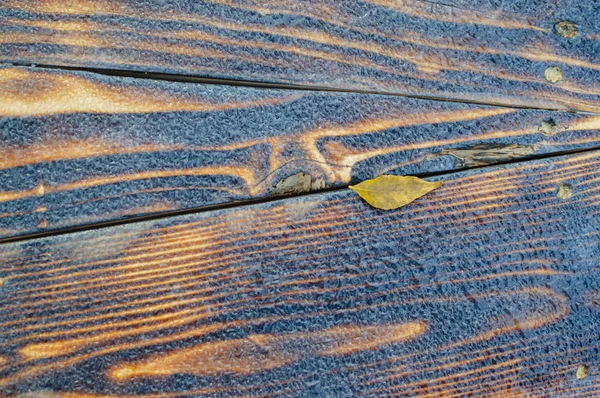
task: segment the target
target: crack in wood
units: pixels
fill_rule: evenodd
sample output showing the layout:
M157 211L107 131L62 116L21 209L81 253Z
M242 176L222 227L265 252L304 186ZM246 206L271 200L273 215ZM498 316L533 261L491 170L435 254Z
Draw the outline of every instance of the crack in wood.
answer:
M278 89L304 91L314 91L363 94L370 95L393 96L443 102L493 106L501 108L541 110L555 112L566 112L578 114L600 115L600 112L587 111L575 109L562 110L553 108L504 103L493 101L482 101L463 99L456 97L450 97L387 92L375 90L369 90L337 88L324 86L280 83L254 80L239 80L178 74L133 71L129 70L76 67L70 67L62 65L18 63L0 62L0 67L4 66L27 67L56 70L89 72L107 76L124 77L150 80L169 81L183 83L251 87L259 89Z

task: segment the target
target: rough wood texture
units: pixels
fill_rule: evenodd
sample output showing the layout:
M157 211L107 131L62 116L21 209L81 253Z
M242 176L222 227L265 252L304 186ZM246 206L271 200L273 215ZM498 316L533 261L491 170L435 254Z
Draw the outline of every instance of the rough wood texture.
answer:
M598 331L600 320L600 225L600 152L449 175L442 187L402 209L386 212L372 209L348 189L244 207L16 243L0 245L0 351L1 368L0 389L4 396L66 397L313 396L382 396L597 397L600 392L600 357Z
M336 88L443 97L491 103L558 109L574 109L598 112L600 108L598 82L600 78L600 6L597 1L565 0L448 0L444 1L414 0L321 0L315 1L283 0L190 0L186 1L80 0L66 2L57 0L4 0L0 5L0 61L180 73L190 75L282 83L306 84ZM561 68L562 80L553 72L555 67Z
M296 193L371 178L383 173L409 174L457 169L566 150L597 147L600 140L600 116L429 101L390 96L258 89L164 82L150 80L107 77L95 74L18 68L0 69L0 237L50 230L172 210L178 210L274 195Z

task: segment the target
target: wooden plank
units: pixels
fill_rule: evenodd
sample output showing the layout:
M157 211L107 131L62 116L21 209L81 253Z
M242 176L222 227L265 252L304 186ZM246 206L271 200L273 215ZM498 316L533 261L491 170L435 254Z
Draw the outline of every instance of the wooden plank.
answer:
M526 0L520 1L474 0L363 0L275 1L255 0L145 1L142 6L134 0L80 0L67 2L54 0L3 0L0 10L0 61L173 73L197 76L307 85L354 90L375 90L380 92L449 98L497 104L556 109L574 109L599 112L600 50L599 4L594 1L566 0ZM554 83L545 78L545 70L561 69L562 80Z
M350 189L198 214L0 245L0 332L1 390L5 396L91 397L288 396L443 396L598 397L600 387L598 325L600 321L599 234L600 151L494 168L479 169L446 176L442 187L401 209L385 212L368 207Z
M0 68L0 237L4 237L152 214L343 185L386 173L411 174L458 169L568 150L598 147L600 116L431 101L391 96L262 89L190 84L102 76L97 74L20 68Z

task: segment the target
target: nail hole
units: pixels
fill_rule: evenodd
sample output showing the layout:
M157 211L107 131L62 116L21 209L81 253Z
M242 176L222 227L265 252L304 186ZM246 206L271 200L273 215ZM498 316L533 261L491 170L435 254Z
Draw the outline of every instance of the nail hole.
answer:
M570 21L562 20L557 20L555 25L555 29L556 33L563 37L570 39L576 37L579 32L578 26L574 23Z
M552 66L547 68L544 73L545 78L550 82L555 83L561 81L563 77L562 72L560 67L556 66Z
M572 195L573 191L573 187L569 184L564 183L557 186L557 196L562 199L564 200L569 199Z
M539 127L538 131L547 136L553 136L557 134L558 133L558 129L556 124L552 119L548 119L543 121Z
M588 366L584 365L580 365L577 369L576 374L577 375L575 375L577 379L584 379L588 377L590 369Z

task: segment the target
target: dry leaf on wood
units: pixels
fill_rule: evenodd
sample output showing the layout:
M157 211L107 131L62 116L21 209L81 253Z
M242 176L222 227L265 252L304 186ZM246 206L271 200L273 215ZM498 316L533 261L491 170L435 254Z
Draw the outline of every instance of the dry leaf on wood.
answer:
M442 182L428 182L416 177L410 176L403 176L383 175L373 179L364 181L356 185L349 187L360 195L366 201L372 206L379 209L388 210L396 209L406 205L418 198L428 193L442 185Z

